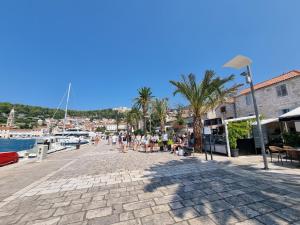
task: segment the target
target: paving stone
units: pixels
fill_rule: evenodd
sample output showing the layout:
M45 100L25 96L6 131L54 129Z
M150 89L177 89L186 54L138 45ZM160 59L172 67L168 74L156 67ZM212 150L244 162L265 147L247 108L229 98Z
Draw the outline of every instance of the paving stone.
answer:
M172 210L173 209L177 209L185 207L180 203L182 202L176 201L178 202L173 202L169 203L169 204Z
M0 224L14 224L18 221L21 220L19 219L25 215L23 214L15 214L17 215L4 216L0 218ZM22 222L26 222L29 220L22 220L24 221L20 221Z
M300 220L300 209L288 208L284 208L286 209L282 209L274 212L274 214L275 214L290 222L294 222Z
M123 206L124 209L129 211L139 209L150 207L155 205L155 204L152 200L150 201L142 201L136 202L125 204Z
M171 216L167 213L162 213L160 214L155 214L148 216L145 217L141 219L143 225L167 225L174 224L174 221Z
M68 206L70 205L71 201L66 201L64 202L54 203L52 206L52 208L57 208L61 207Z
M141 221L139 220L141 219L134 219L132 220L124 221L112 224L113 225L142 225Z
M73 205L57 208L54 214L54 216L57 216L69 214L81 211L82 207L82 204L76 204L78 205Z
M174 223L174 225L189 225L187 221L179 221L181 222Z
M261 214L260 213L246 206L242 206L232 209L231 210L236 216L244 220L247 220L257 216Z
M82 198L74 200L73 200L71 204L79 204L91 202L92 197L91 199L91 197L87 198Z
M251 220L247 220L240 222L234 224L236 225L264 225L262 223L255 219L249 219Z
M186 207L182 208L170 211L170 213L174 220L177 222L184 220L186 220L200 216L200 215L194 208L190 207Z
M76 213L65 215L62 216L60 222L59 220L59 225L63 225L72 223L79 222L83 221L85 213L86 212L78 212Z
M134 212L134 216L138 218L150 215L152 214L152 212L151 208L142 208L144 209L139 209L132 211Z
M86 216L87 219L92 219L94 218L107 216L112 214L112 207L103 207L105 208L100 208L87 211Z
M32 221L32 225L56 225L61 218L59 217L54 217L52 218L47 219L43 220L40 220Z
M106 206L106 201L91 201L93 202L85 203L83 205L82 210L89 210L98 208L102 208Z
M126 203L124 204L138 201L138 198L135 196L123 196L125 197L113 198L109 198L107 201L107 205L119 204L124 203Z
M112 206L113 214L119 214L124 212L123 207L123 205L121 204L113 204Z
M211 210L213 212L217 212L230 209L234 208L234 206L232 206L232 205L228 203L223 200L217 200L219 201L209 202L204 205Z
M256 219L262 223L266 225L285 225L289 224L289 222L283 219L279 216L276 215L272 213L270 213L268 214L262 215L255 218Z
M174 202L182 200L182 198L178 195L167 195L169 196L164 196L159 198L155 198L154 200L156 204L164 204L172 202Z
M166 212L171 210L170 206L168 204L164 204L164 205L153 206L152 209L154 213L159 213Z
M88 220L88 225L110 225L115 223L120 222L119 219L119 215L115 214L114 215L106 216L102 217L94 218L90 220Z
M146 192L148 193L138 194L138 198L141 200L146 200L155 198L165 196L160 192Z
M275 211L276 210L272 207L261 202L259 202L252 204L248 205L246 205L250 208L255 210L261 214L264 214Z
M20 222L31 221L37 220L40 219L44 219L48 218L54 214L55 209L46 209L48 210L33 211L35 212L28 213L23 216L20 221Z
M135 218L133 212L131 211L129 212L125 212L120 214L120 221L124 221L131 220Z
M207 216L200 216L202 217L197 217L193 219L190 219L189 222L190 225L204 225L202 224L209 225L215 225L214 221L212 220Z
M209 208L204 205L195 205L194 208L201 216L204 216L212 213L213 212L209 209L211 208Z
M240 221L241 219L230 210L224 210L226 211L222 211L212 214L207 215L217 224L234 224Z

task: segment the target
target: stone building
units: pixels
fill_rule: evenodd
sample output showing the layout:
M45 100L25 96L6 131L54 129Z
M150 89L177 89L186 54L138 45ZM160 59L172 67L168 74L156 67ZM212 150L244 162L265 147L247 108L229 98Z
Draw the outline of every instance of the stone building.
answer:
M291 110L300 106L300 71L294 70L289 72L273 78L269 80L259 83L254 86L255 90L255 94L257 102L259 113L265 118L275 118ZM247 116L254 115L254 112L252 98L250 88L248 88L241 91L235 99L236 117L242 117Z

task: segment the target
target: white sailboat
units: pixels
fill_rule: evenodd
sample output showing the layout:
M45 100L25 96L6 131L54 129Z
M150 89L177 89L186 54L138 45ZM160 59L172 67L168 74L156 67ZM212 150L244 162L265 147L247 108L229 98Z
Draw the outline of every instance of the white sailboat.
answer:
M63 132L59 132L54 135L61 144L65 146L69 146L80 145L89 143L88 139L87 141L88 136L88 132L84 132L79 130L66 130L67 117L68 113L68 107L70 95L71 87L71 83L69 83L66 102L64 119L63 128Z

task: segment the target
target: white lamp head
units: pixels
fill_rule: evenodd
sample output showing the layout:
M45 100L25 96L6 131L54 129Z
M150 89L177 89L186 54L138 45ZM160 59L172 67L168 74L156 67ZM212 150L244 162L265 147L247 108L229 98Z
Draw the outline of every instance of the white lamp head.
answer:
M227 67L231 68L240 69L249 65L252 63L251 59L249 59L249 58L242 55L238 55L223 65L223 67Z

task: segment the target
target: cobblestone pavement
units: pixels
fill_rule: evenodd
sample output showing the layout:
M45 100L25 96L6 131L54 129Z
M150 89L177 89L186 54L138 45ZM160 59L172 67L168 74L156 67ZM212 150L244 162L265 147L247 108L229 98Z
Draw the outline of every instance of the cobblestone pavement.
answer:
M0 202L0 224L37 225L61 225L65 224L80 225L104 225L108 224L121 225L159 225L176 224L180 225L213 224L236 224L240 225L265 224L300 224L300 173L295 172L288 174L277 173L275 168L265 172L251 166L247 167L247 163L242 165L228 161L205 161L200 157L179 157L166 153L145 153L129 151L126 155L107 145L102 144L97 147L92 146L72 152L63 152L52 154L42 163L33 162L0 168L1 187L0 188L2 198ZM18 183L16 189L9 190L12 180L24 180L24 184ZM24 179L25 173L20 172L22 167L26 170L28 179ZM48 166L44 170L41 166ZM9 180L9 185L4 181ZM8 179L11 176L15 178Z

